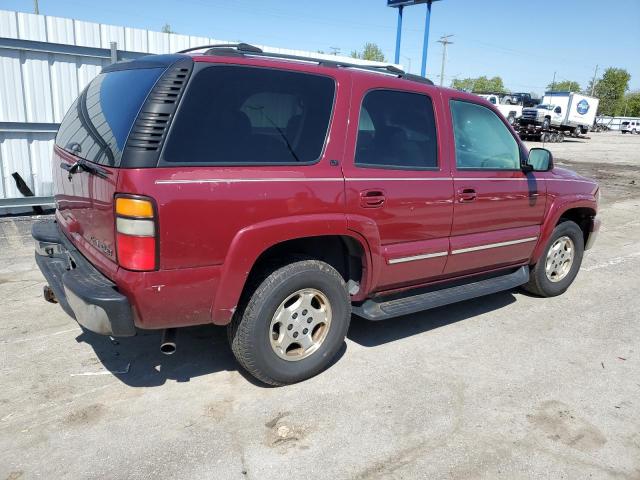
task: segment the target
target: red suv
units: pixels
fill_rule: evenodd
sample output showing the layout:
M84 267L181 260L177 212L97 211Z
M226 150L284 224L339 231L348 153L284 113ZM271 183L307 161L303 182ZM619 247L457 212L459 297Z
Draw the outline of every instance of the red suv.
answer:
M498 111L480 97L445 88L392 67L379 68L267 53L246 44L204 47L174 55L151 56L109 66L88 85L66 115L56 138L53 169L57 192L55 220L34 225L38 264L48 282L44 297L59 304L86 329L110 336L132 336L137 328L165 330L164 352L173 353L175 327L204 324L228 325L231 348L242 366L261 381L278 385L304 380L324 369L343 343L352 313L370 320L381 320L521 286L538 295L551 296L565 292L578 273L583 253L595 240L598 184L553 164L550 152L541 148L528 151Z

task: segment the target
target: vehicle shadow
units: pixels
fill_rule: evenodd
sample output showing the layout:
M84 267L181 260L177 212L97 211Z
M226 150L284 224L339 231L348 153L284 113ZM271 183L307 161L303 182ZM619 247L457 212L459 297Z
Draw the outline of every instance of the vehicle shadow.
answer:
M178 382L187 382L194 378L222 371L237 371L250 383L263 388L272 387L257 380L242 369L235 360L227 340L226 328L212 325L181 328L177 334L177 351L168 357L160 352L161 331L139 330L136 336L116 339L94 333L85 329L76 339L77 342L84 342L91 346L105 369L125 384L132 387L155 387L164 385L169 379ZM328 368L340 359L346 351L346 342L342 346Z
M76 342L84 342L91 346L104 368L125 384L132 387L156 387L164 385L167 381L186 382L197 377L223 371L237 371L250 383L265 388L271 387L258 381L239 367L228 345L225 328L211 325L180 328L177 337L177 352L167 357L159 351L161 331L139 330L135 337L114 339L85 330L76 338ZM373 347L405 338L502 308L516 301L512 292L507 291L410 315L378 322L368 321L353 315L347 338L363 346ZM345 342L327 369L339 361L346 351L347 347Z
M373 347L426 332L440 327L458 322L485 313L497 310L517 301L513 294L516 290L498 293L405 316L381 321L369 321L356 316L352 317L348 338L353 341L365 347Z

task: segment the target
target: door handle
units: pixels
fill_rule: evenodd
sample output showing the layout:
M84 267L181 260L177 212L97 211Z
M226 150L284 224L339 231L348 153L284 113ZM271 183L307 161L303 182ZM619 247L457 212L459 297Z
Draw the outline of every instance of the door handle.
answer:
M464 188L458 190L458 200L460 203L464 203L471 202L476 200L477 196L476 190L472 188Z
M365 190L360 193L360 203L362 207L367 208L373 208L382 207L386 199L386 198L383 192L379 190Z

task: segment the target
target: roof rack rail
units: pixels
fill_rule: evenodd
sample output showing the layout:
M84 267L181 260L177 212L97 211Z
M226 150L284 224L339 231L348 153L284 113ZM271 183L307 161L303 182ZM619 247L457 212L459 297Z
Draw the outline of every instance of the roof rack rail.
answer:
M430 85L434 85L432 81L426 78L416 75L408 73L401 69L393 65L367 65L342 61L288 54L265 52L261 49L252 45L243 42L231 44L219 44L194 47L180 51L179 53L185 53L203 49L207 49L203 54L223 53L224 49L235 49L234 52L241 56L245 54L250 55L261 56L273 58L317 63L318 65L345 68L353 68L389 74L408 80ZM219 49L217 53L214 49Z
M205 45L193 47L182 50L176 53L186 53L198 50L207 49L207 54L211 50L218 48L235 48L238 52L257 53L263 53L263 50L257 47L243 42L238 43L218 44Z

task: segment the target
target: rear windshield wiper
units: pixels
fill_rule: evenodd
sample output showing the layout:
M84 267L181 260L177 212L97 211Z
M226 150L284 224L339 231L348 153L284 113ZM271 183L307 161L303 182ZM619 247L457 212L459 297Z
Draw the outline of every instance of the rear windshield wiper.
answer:
M108 171L102 168L92 164L84 160L79 160L72 164L62 162L59 166L68 172L68 179L71 180L73 175L78 172L85 171L91 174L104 178L108 177Z

